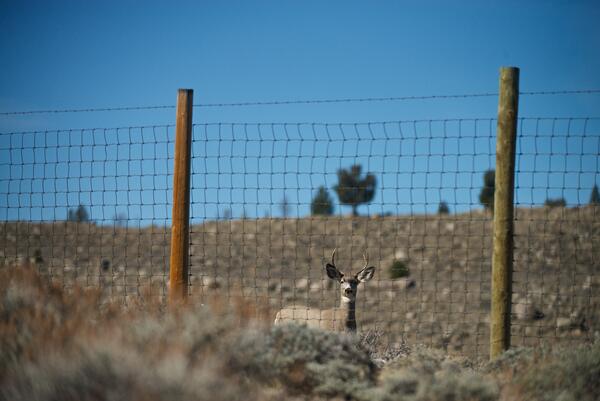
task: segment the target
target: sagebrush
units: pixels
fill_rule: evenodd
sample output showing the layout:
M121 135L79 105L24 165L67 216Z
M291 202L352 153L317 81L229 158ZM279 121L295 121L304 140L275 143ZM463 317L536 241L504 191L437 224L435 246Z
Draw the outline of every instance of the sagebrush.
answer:
M147 300L128 305L108 303L96 292L75 288L67 290L53 285L25 266L0 268L0 400L271 400L294 399L416 400L594 400L600 397L600 343L563 350L513 350L492 364L478 364L468 359L451 357L443 351L419 346L407 346L391 349L381 340L382 332L370 331L356 335L321 331L298 325L272 327L248 318L243 309L190 305L175 310Z

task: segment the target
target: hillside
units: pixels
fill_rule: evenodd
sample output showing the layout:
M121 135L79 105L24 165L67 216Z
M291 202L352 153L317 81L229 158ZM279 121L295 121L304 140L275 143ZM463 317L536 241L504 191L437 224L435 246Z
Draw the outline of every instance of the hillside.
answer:
M347 273L358 271L363 264L362 253L366 249L377 270L374 280L359 288L357 318L362 329L378 329L388 336L390 343L401 341L426 344L469 356L487 355L490 296L491 242L491 217L480 210L466 214L438 216L347 217L213 221L191 227L191 295L201 303L215 296L238 302L270 308L272 316L280 306L292 304L326 308L334 305L339 297L336 284L325 279L323 266L334 248L338 248L336 260L338 267ZM513 345L534 345L542 341L587 340L600 333L600 210L588 207L571 209L559 208L516 209L515 249ZM139 294L164 296L168 277L169 233L165 227L125 228L66 222L47 223L5 222L0 230L0 262L6 265L28 261L67 289L75 281L86 286L101 286L106 296L126 300ZM411 272L409 278L394 280L389 278L389 267L394 260L403 260Z

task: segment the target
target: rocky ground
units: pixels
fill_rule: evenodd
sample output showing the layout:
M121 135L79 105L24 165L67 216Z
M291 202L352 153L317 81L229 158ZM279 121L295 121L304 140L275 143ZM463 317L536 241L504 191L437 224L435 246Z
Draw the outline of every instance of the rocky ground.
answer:
M464 214L432 216L348 217L211 221L191 227L191 296L201 304L217 297L224 301L263 306L262 312L267 320L281 307L289 304L323 308L335 305L339 297L336 284L327 280L322 267L337 247L336 265L345 272L357 271L363 266L362 253L366 250L377 269L374 280L359 288L357 317L361 330L376 329L384 333L390 343L424 344L442 348L451 353L480 357L487 357L489 330L491 247L491 216L481 210ZM577 208L516 209L513 290L513 345L535 345L543 342L586 341L600 335L600 208ZM163 227L130 228L101 226L89 223L56 222L52 223L4 222L0 227L0 264L9 265L28 263L35 266L44 275L68 288L75 283L102 288L105 296L126 301L141 295L164 297L168 275L169 231ZM402 260L411 272L407 278L390 279L390 266L396 260Z

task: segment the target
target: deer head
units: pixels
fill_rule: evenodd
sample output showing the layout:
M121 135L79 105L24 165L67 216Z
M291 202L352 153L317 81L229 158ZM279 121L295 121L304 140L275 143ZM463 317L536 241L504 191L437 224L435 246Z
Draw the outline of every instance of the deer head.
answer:
M353 332L357 332L357 324L355 311L357 291L359 283L369 281L373 277L375 268L368 265L368 254L363 254L365 265L357 274L348 278L335 266L335 256L336 250L334 249L331 258L331 262L325 265L327 274L330 279L339 281L341 286L341 299L340 306L332 309L325 309L307 308L304 306L296 306L284 308L279 311L275 318L274 324L281 324L285 322L295 322L307 324L313 327L317 327L328 330Z
M368 254L364 252L363 257L365 263L363 268L359 272L352 276L347 278L344 273L337 268L335 264L335 257L336 249L334 249L331 258L331 262L326 264L326 270L327 274L330 279L339 281L341 286L341 301L344 303L354 303L356 300L358 285L360 283L369 281L374 275L375 266L368 266Z

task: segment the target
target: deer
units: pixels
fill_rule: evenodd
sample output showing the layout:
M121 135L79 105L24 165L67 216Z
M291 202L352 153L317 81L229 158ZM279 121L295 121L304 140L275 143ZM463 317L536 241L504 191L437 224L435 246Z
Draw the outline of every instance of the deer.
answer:
M302 306L292 306L281 309L276 315L274 323L276 325L288 323L303 323L310 327L315 327L332 331L343 331L353 333L357 332L356 311L356 301L358 284L367 282L373 278L375 270L375 266L369 266L368 255L366 252L362 255L365 263L363 268L353 276L346 278L344 273L337 268L335 264L335 257L336 249L334 249L331 256L331 262L325 264L325 268L328 278L340 282L340 303L339 307L331 309L324 309L309 308Z

